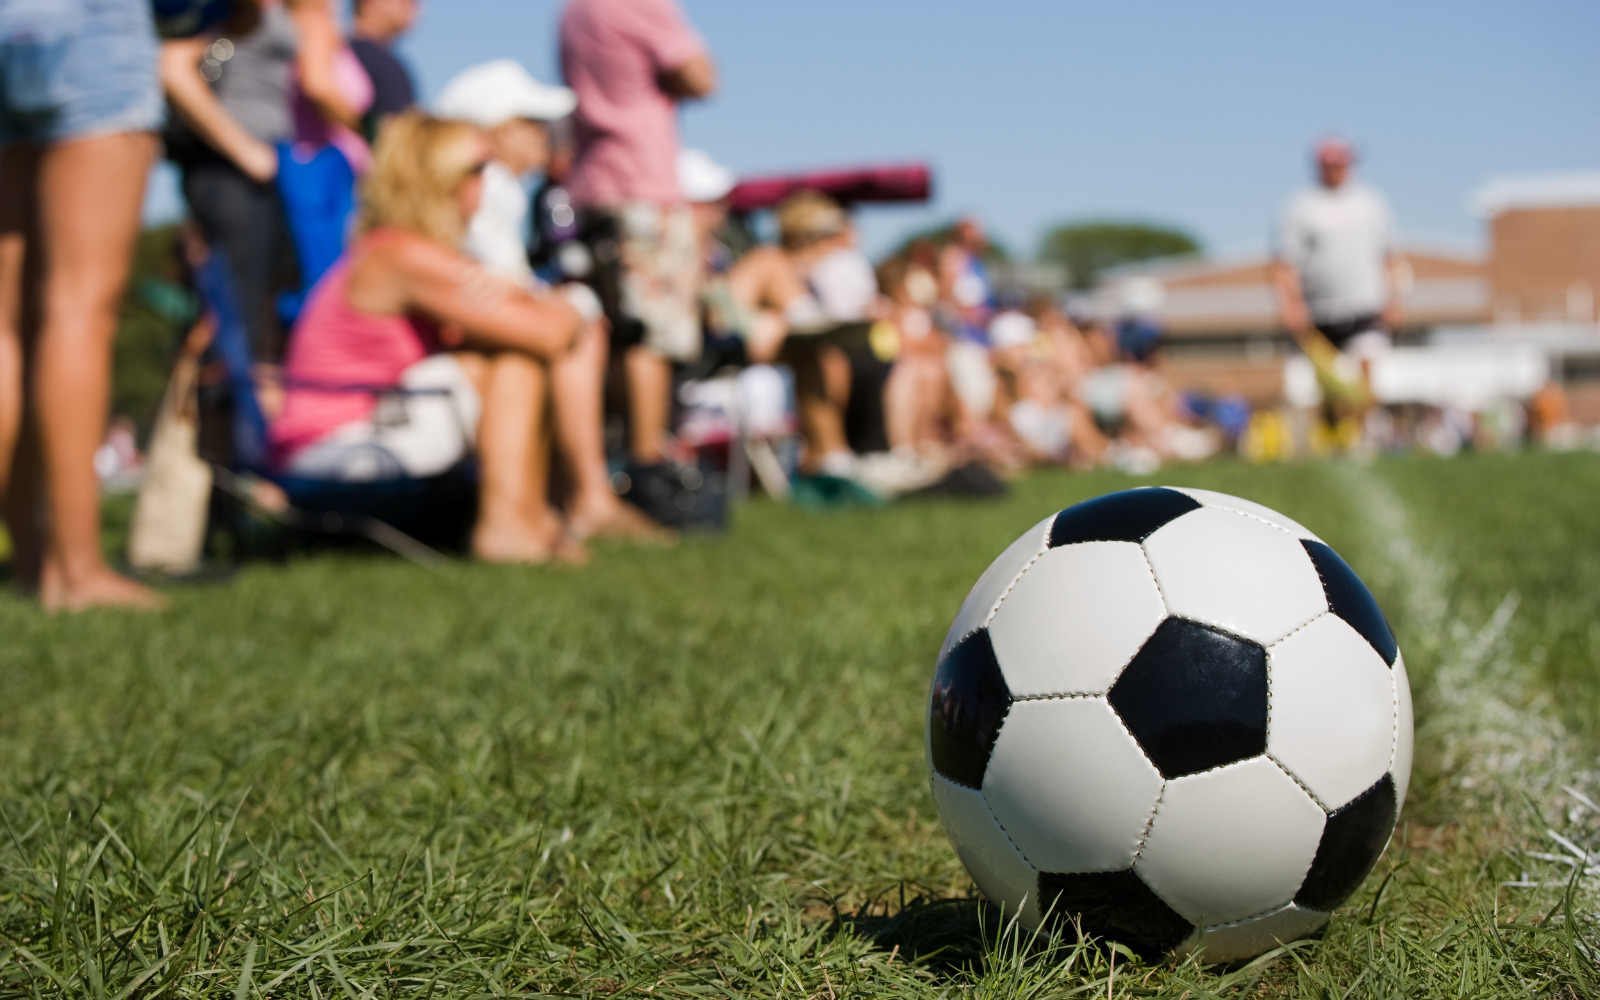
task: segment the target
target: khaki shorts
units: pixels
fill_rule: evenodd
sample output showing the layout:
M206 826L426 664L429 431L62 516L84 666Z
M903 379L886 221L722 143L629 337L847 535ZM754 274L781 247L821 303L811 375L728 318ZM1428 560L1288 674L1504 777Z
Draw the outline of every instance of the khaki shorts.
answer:
M617 211L621 273L621 311L643 324L643 345L671 361L686 362L698 359L702 347L699 302L703 265L689 206L661 206L639 202Z

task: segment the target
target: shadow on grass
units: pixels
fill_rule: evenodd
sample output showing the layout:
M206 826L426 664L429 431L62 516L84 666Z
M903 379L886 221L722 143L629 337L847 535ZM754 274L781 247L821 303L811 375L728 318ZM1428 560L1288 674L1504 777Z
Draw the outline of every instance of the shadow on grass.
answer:
M882 900L869 901L852 913L838 914L834 921L834 932L849 934L871 941L874 947L939 974L950 975L981 967L986 953L1006 932L998 910L977 899L965 897L938 898L916 897L892 909Z

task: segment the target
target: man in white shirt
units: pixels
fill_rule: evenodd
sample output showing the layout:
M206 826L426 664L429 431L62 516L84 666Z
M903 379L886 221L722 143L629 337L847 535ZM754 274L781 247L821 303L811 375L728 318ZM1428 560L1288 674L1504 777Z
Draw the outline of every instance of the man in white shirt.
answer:
M1367 359L1387 347L1400 319L1399 292L1394 270L1401 264L1395 245L1394 224L1388 205L1377 191L1351 178L1355 152L1346 140L1326 137L1314 149L1319 184L1294 194L1284 209L1277 232L1274 277L1281 317L1286 328L1300 340L1314 328L1344 354Z

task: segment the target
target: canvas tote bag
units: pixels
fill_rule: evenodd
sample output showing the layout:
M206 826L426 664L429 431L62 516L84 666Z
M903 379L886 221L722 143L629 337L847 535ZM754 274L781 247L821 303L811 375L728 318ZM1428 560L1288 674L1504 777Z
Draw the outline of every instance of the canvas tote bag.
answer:
M199 565L208 513L212 476L210 465L197 456L198 429L196 387L200 362L186 352L179 357L157 417L146 459L146 475L137 500L129 543L129 564L135 568L177 574L192 572Z

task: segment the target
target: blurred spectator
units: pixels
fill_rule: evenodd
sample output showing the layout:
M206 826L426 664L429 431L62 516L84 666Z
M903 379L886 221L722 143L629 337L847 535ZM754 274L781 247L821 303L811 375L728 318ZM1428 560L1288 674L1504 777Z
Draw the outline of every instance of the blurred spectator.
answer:
M362 117L373 102L373 84L344 41L333 16L331 0L284 0L293 16L300 46L292 102L295 129L293 144L281 155L278 182L298 256L301 300L286 303L284 312L292 318L306 294L343 250L354 220L356 179L368 169L371 157L369 146L359 132Z
M497 60L464 70L447 84L438 101L441 115L470 121L484 129L494 158L484 171L481 202L470 221L463 247L489 272L541 293L546 288L530 267L525 241L529 204L522 177L545 167L549 151L547 123L570 115L577 100L571 89L541 84L514 60ZM612 494L601 434L603 415L603 385L608 353L599 303L587 286L569 283L560 289L595 328L577 351L551 362L550 374L556 436L576 488L568 511L567 533L580 539L603 533L621 533L644 527Z
M475 449L482 469L479 516L473 534L473 551L487 561L539 562L554 557L581 559L582 554L548 506L543 416L553 370L579 356L594 365L598 332L559 296L539 296L486 272L457 249L481 198L483 172L493 158L487 139L470 123L439 120L413 111L397 116L384 131L364 202L360 235L315 291L296 330L287 361L289 388L283 412L271 429L276 459L288 474L351 480L439 474ZM625 532L645 530L607 488L605 497L578 497L574 514ZM598 449L599 413L563 413L559 394L555 422L564 455L585 439ZM412 391L376 398L349 386L395 386Z
M93 458L105 435L117 310L128 275L147 173L156 151L154 132L162 122L157 43L149 0L105 0L89 5L11 2L0 4L0 64L7 72L0 94L0 321L0 493L13 547L10 576L24 590L35 590L47 609L73 610L102 604L156 608L158 595L116 574L106 564L100 548L100 488Z
M1400 321L1399 289L1393 273L1400 261L1395 246L1394 224L1388 205L1379 193L1351 177L1356 153L1346 140L1329 136L1315 146L1314 157L1318 183L1295 194L1282 211L1276 239L1275 283L1283 325L1300 340L1313 328L1343 353L1365 359L1386 348Z
M275 147L290 140L294 133L291 97L299 45L294 21L283 3L272 0L237 0L229 17L212 31L194 37L165 41L161 56L161 79L177 120L167 130L167 156L181 168L184 198L204 240L225 256L241 313L256 358L272 363L281 358L283 339L274 297L294 265L294 256L277 187L278 153Z
M1061 326L1065 319L1047 307L1029 312L1008 309L997 314L989 326L993 363L999 378L998 415L1023 448L1028 461L1092 465L1103 454L1107 443L1077 392L1084 371L1076 371L1078 359L1065 359L1060 356L1076 331Z
M529 256L534 268L545 280L557 283L562 280L587 281L593 273L593 255L581 240L578 215L566 186L575 153L574 122L569 116L547 123L549 147L542 180L532 196L532 226Z
M797 398L807 447L806 468L838 476L848 475L855 461L846 436L845 417L851 394L852 364L845 352L826 338L815 336L848 324L863 324L875 315L878 285L870 263L858 249L848 215L830 197L804 190L786 199L776 208L780 245L755 247L708 288L708 298L726 326L745 338L749 358L766 364L782 357L795 369Z
M293 16L300 39L301 57L298 62L294 106L297 145L313 150L328 145L338 148L358 175L365 172L370 160L370 148L359 133L362 117L374 101L374 83L343 39L334 16L331 0L285 0Z
M525 245L530 203L524 185L525 176L545 169L549 158L548 123L571 114L577 98L569 88L543 85L514 60L502 59L474 66L456 75L444 88L435 106L439 116L469 121L484 129L495 157L485 170L482 203L468 228L466 250L492 272L530 286L536 282Z
M878 269L878 282L885 295L884 315L897 332L897 353L893 369L885 386L884 401L887 436L892 449L922 452L940 450L952 403L945 361L948 337L934 324L930 310L935 303L936 287L930 274L908 256L888 260Z
M948 314L947 322L952 325L959 336L981 342L994 308L993 287L982 257L989 244L981 223L973 216L964 216L952 227L950 240L939 250L937 279L939 283L941 304Z
M578 93L577 152L566 186L574 207L589 213L584 227L594 233L609 232L616 245L616 288L600 273L595 278L612 316L614 337L624 349L633 460L646 466L662 462L671 405L672 363L694 360L701 350L698 305L700 264L691 217L678 186L676 105L681 100L707 97L717 83L711 57L673 0L569 0L560 22L560 56L566 82Z
M393 52L394 45L413 25L419 13L419 0L353 0L353 20L349 48L372 82L373 100L362 121L362 133L369 143L375 142L379 128L387 119L412 107L415 103L415 88L409 69Z

